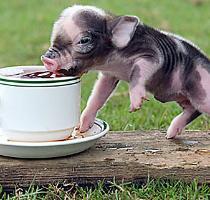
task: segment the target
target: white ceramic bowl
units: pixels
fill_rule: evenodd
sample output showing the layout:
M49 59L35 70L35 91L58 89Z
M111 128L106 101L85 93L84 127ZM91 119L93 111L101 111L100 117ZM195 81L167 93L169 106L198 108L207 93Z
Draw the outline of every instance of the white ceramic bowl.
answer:
M8 140L19 141L30 141L37 142L44 141L61 140L68 137L72 132L74 127L78 124L80 115L80 81L79 77L40 78L23 79L19 77L9 76L24 71L47 71L43 66L15 66L17 67L0 68L0 127L5 136Z

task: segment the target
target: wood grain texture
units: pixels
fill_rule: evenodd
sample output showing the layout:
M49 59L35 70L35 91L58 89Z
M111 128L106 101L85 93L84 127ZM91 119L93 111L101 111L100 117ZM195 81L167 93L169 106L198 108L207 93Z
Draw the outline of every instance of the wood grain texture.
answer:
M210 183L210 134L207 132L187 132L173 140L169 140L165 139L165 134L158 131L150 132L110 132L104 137L93 147L86 151L79 154L67 157L52 159L41 159L31 160L0 157L0 183L5 188L13 188L18 185L22 187L27 187L34 179L34 183L40 185L46 185L50 183L56 183L66 181L72 181L81 184L94 184L99 180L112 181L115 176L115 181L143 181L147 180L148 176L152 178L159 178L157 177L180 179L186 181L190 181L195 178L200 182L205 182Z

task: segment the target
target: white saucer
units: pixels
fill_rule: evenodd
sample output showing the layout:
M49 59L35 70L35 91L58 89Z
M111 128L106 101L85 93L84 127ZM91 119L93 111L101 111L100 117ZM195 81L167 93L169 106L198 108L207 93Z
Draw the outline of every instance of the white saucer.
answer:
M0 155L19 158L48 158L65 156L75 154L83 151L89 148L95 144L97 140L103 136L107 133L109 129L109 125L104 121L99 119L96 119L92 128L82 135L86 136L84 138L68 139L63 141L47 142L21 142L9 141L4 138L3 133L0 132Z

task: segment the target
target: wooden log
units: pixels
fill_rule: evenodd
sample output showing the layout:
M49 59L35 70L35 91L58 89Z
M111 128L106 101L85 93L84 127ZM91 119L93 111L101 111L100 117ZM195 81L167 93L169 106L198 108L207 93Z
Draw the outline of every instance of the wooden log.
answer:
M103 138L93 147L86 151L79 154L67 157L52 159L29 160L0 157L0 183L4 188L11 189L18 185L22 187L26 187L30 185L33 180L35 184L42 185L46 185L50 183L56 183L66 181L72 181L81 184L94 184L99 180L112 181L115 176L115 181L125 181L134 182L147 180L148 176L151 178L169 178L180 179L186 181L190 181L197 177L199 182L205 182L210 183L210 134L207 132L187 132L173 140L169 140L165 139L165 134L158 131L150 132L111 132Z

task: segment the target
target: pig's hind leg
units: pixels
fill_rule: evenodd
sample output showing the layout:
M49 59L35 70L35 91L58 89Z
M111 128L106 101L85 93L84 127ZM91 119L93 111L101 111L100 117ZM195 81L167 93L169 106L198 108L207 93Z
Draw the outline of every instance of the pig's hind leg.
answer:
M176 135L181 133L187 125L191 122L196 118L202 114L192 106L188 100L179 104L183 107L183 112L173 119L167 131L166 139L174 138Z
M203 113L210 115L210 63L209 61L209 65L203 65L198 66L194 76L194 79L194 80L189 79L191 80L191 81L189 85L191 86L190 90L188 90L189 96L191 100L192 105L198 110ZM189 82L188 80L187 84ZM197 79L195 79L196 78L197 76Z

